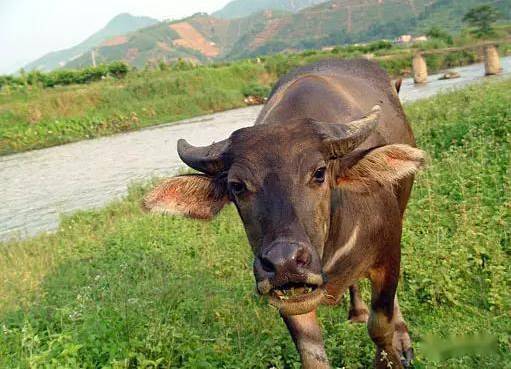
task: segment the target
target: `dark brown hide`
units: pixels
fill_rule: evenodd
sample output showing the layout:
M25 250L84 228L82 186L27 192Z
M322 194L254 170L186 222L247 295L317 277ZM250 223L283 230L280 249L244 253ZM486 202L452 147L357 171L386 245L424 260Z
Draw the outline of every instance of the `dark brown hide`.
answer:
M367 276L371 281L373 290L368 323L369 334L377 346L376 368L401 368L400 354L408 358L411 348L408 334L395 297L399 274L402 219L411 190L414 174L423 164L424 154L416 148L414 138L397 95L398 85L394 86L384 71L374 63L364 60L324 61L298 69L279 80L253 127L238 130L222 142L198 149L181 140L178 147L181 158L190 166L206 174L187 185L183 176L176 183L166 182L147 197L146 205L149 209L204 218L212 217L230 199L237 207L255 256L254 271L259 293L270 295L270 300L279 307L303 360L304 369L325 368L328 364L314 310L319 303L335 304L350 285ZM353 315L363 322L367 319L367 311L362 301L355 296ZM185 196L179 194L182 188L188 189ZM355 285L351 294L358 294Z

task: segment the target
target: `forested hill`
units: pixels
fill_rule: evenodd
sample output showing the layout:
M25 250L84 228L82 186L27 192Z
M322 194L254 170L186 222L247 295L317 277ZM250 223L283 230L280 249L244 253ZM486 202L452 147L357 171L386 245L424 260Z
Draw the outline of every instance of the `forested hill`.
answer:
M79 44L67 49L51 52L36 60L27 65L25 69L29 70L36 69L44 71L52 70L65 65L70 61L79 56L90 51L92 49L101 45L106 41L115 37L124 35L130 32L136 31L154 24L158 23L158 20L149 17L137 16L133 16L127 13L122 13L110 20L105 27L95 33Z
M328 0L261 0L257 1L251 0L235 0L230 2L222 9L212 14L214 17L228 19L245 17L264 10L279 10L293 12L297 12L305 8L326 2Z
M432 27L437 26L451 32L460 30L463 25L462 18L468 10L480 4L480 0L333 0L295 11L301 5L320 2L319 0L283 0L279 1L261 0L257 2L245 0L235 0L217 14L225 18L199 13L181 20L157 23L137 31L112 37L95 46L97 62L107 62L122 60L139 68L149 63L169 62L180 58L200 62L211 60L226 60L256 56L288 50L302 50L349 43L363 42L384 38L390 39L402 34L422 34ZM243 13L251 13L254 4L283 4L288 2L294 4L295 8L284 10L262 10L248 16L229 19L234 13L221 13L227 9L237 9ZM72 48L72 59L64 65L68 68L84 67L91 64L90 50ZM499 9L505 19L511 19L511 0L494 0L491 4ZM54 69L58 59L51 55ZM29 67L37 66L42 63L34 62Z

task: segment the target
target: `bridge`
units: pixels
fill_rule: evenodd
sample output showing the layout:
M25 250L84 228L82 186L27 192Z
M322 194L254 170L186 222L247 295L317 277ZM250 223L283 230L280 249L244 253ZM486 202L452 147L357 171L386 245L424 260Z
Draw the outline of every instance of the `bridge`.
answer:
M428 73L426 60L424 57L427 55L439 55L459 51L479 49L483 49L485 68L485 76L500 74L501 70L500 61L497 46L502 43L511 41L511 38L497 41L485 41L472 45L457 47L453 47L437 50L417 51L413 57L412 63L414 83L421 84L427 83Z

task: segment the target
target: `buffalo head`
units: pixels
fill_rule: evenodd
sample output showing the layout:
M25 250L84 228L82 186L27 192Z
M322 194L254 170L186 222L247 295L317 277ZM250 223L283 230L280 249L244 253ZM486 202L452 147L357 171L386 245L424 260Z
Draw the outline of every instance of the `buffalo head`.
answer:
M331 200L335 191L343 190L364 193L390 186L400 179L415 172L423 161L422 151L407 145L389 145L367 149L358 148L374 131L380 119L381 109L376 105L367 115L358 120L345 124L299 119L280 124L263 124L237 130L226 140L204 147L195 147L182 140L178 141L178 154L186 164L201 173L174 177L163 182L145 197L144 205L149 211L184 215L194 218L211 219L230 201L235 205L242 220L255 257L254 271L258 292L268 294L272 303L278 306L283 315L303 314L312 310L324 299L322 286L325 282L322 266L323 249L330 232Z

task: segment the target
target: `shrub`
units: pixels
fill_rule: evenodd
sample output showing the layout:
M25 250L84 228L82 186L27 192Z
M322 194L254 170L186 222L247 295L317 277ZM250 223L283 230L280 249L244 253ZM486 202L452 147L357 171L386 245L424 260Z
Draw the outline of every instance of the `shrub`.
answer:
M190 61L184 60L180 58L175 62L171 64L171 69L175 71L184 71L191 70L196 68L196 65Z
M127 64L123 62L119 61L117 61L107 65L108 73L116 78L120 79L125 77L129 70L129 68Z
M316 55L318 53L317 50L307 50L303 52L302 51L301 56L306 57Z
M384 40L380 40L369 43L366 47L364 51L367 52L372 52L382 50L386 50L390 49L394 46L393 45L390 41Z
M267 59L265 63L265 68L267 72L276 76L281 77L292 69L300 65L300 61L296 58L289 55L279 54Z
M268 96L270 92L270 87L255 83L251 83L244 87L242 92L245 97L252 96L263 98L269 97Z
M447 32L441 28L437 26L434 26L427 31L426 34L429 38L442 40L446 42L449 46L453 44L453 37Z
M80 70L70 69L63 69L45 73L35 70L28 73L22 72L19 77L11 76L0 76L0 87L5 85L16 86L28 85L35 86L40 85L44 87L53 87L59 85L84 84L100 80L108 76L111 76L118 79L124 78L129 71L128 64L118 61L105 65L100 65L96 67L88 67Z

